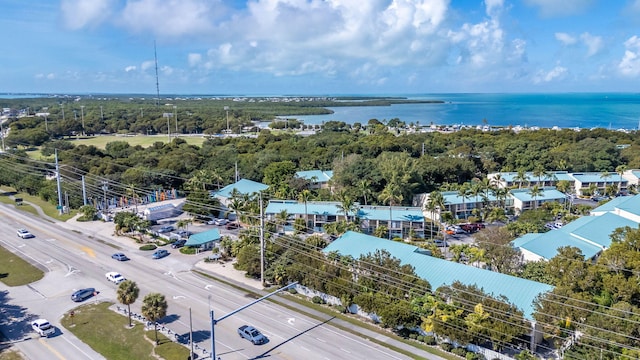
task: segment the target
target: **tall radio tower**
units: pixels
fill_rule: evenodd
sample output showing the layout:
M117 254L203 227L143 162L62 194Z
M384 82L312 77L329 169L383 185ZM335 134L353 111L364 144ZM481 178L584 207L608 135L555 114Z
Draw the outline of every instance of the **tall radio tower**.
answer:
M154 39L154 53L155 63L156 83L157 96L156 99L156 105L158 108L159 104L159 86L158 67L157 54L156 47L156 43Z

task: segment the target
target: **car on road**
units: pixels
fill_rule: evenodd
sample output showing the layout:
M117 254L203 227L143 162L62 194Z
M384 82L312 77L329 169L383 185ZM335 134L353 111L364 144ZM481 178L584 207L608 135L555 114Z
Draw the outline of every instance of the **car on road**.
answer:
M113 254L112 254L111 258L116 260L119 261L126 261L130 259L124 254L122 253L115 253Z
M109 272L105 274L105 275L107 279L108 280L116 284L117 285L126 280L127 279L120 274L121 273L115 272Z
M78 290L71 295L71 300L75 302L81 302L87 299L96 295L97 294L95 289L93 288L86 288Z
M17 230L17 235L23 239L36 237L32 234L27 230L23 228Z
M254 326L244 325L238 328L238 333L241 337L250 341L255 345L267 343L267 338L258 330Z
M42 337L47 337L51 336L55 334L56 328L52 325L45 319L40 318L35 320L31 323L32 329Z
M153 259L160 259L169 255L169 253L167 250L161 249L156 251L155 251L152 256Z
M171 244L171 247L175 249L180 248L184 246L186 242L186 240L177 240Z
M158 231L158 233L167 233L173 231L175 229L174 226L170 225L165 225L167 226L162 226Z

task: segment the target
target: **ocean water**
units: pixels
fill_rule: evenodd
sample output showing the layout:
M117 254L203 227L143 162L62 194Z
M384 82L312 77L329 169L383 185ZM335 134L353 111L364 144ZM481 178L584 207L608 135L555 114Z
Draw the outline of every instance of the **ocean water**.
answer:
M366 125L370 119L387 120L397 118L408 124L412 123L423 125L467 125L514 126L551 128L556 126L562 128L597 128L637 130L640 125L640 93L564 93L562 94L425 94L405 96L410 99L443 100L444 104L405 104L386 106L342 107L331 108L335 114L304 116L287 116L304 120L305 124L319 124L334 120L352 124L358 122Z

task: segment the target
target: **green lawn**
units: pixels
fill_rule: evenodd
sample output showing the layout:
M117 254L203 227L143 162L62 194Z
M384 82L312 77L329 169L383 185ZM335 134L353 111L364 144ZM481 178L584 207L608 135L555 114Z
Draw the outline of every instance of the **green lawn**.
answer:
M0 279L6 286L19 286L28 284L42 279L44 275L43 271L30 264L18 256L9 251L3 247L0 247L0 273ZM29 241L31 239L25 239L25 241Z
M30 195L29 194L16 192L13 188L2 186L0 189L0 202L7 204L11 204L15 205L14 199L9 197L12 196L15 198L22 198L22 199L40 207L45 214L61 221L65 221L73 217L78 211L72 209L70 213L60 215L58 210L55 205L43 200L39 197ZM38 213L35 208L27 204L23 203L22 205L16 206L16 209L38 215Z
M167 135L158 135L146 136L142 135L130 136L114 136L111 135L107 136L100 136L80 138L77 139L73 138L69 139L73 144L78 145L82 144L87 145L92 145L103 150L107 143L117 141L126 141L132 146L139 145L146 148L151 146L156 142L161 142L165 143L169 140ZM185 140L188 144L193 145L201 146L206 139L201 136L180 136L181 139ZM174 139L173 135L170 139Z
M112 360L127 360L131 359L142 360L158 360L152 355L155 354L166 360L185 360L189 355L189 351L186 347L169 340L159 332L158 336L160 345L155 346L154 331L145 331L143 324L133 320L134 328L128 328L128 318L109 309L112 303L104 303L84 305L75 309L73 319L67 313L61 320L62 326L75 335L81 340L107 359Z

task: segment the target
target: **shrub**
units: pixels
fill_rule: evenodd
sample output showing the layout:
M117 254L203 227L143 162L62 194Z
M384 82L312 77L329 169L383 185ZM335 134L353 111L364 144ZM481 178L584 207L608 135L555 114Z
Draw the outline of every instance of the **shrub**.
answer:
M312 298L312 302L315 304L323 304L326 302L319 296L315 296Z
M418 335L416 339L416 340L420 342L424 342L424 336L422 335Z
M451 351L452 353L461 357L465 357L467 353L467 350L463 348L459 347L457 348L453 348Z
M293 287L289 287L291 288L288 288L288 292L291 294L297 294L297 290Z
M434 336L428 335L424 337L424 343L428 345L436 345L437 343L436 338Z
M347 308L341 305L337 305L336 308L337 311L344 314L345 313L346 313Z
M486 360L485 356L482 354L476 353L469 351L468 353L467 351L466 357L465 355L466 360Z
M148 244L140 246L139 250L147 251L152 250L154 250L158 247L154 244Z
M197 249L194 247L183 247L178 251L183 254L187 254L191 255L192 254L196 254Z
M416 340L418 335L415 333L410 333L409 336L410 339L415 340Z
M452 345L449 343L443 343L441 344L440 345L441 349L445 350L443 351L451 352L452 348L453 350L453 345Z

